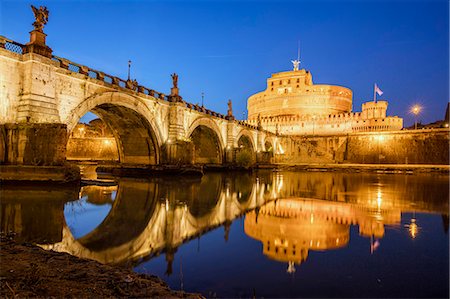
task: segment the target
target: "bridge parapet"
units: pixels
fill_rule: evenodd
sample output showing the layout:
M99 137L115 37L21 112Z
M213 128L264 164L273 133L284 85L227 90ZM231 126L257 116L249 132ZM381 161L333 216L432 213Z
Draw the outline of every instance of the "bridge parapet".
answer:
M25 45L19 43L7 38L3 36L0 36L0 48L2 48L15 53L19 54L23 54Z
M58 56L52 55L51 60L55 61L59 63L59 67L75 73L83 74L90 78L98 80L110 85L116 86L138 92L162 100L169 101L169 97L163 93L137 84L137 82L133 84L132 81L125 80L118 77L107 74L89 67ZM26 45L17 42L0 35L0 47L11 52L23 55Z

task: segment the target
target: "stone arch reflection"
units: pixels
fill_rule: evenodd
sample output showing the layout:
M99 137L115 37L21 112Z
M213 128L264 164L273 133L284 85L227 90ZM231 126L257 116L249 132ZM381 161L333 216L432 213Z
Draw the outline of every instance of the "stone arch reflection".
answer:
M181 194L186 192L189 198L186 198L186 202L189 208L190 213L196 218L200 218L212 212L216 206L219 200L223 185L221 173L214 173L207 176L202 177L200 184L192 184L189 187L188 192L179 190Z
M236 194L238 202L242 205L248 202L251 194L254 181L254 177L249 173L243 173L238 177L235 176L230 178L230 181L232 188Z
M116 198L110 211L101 224L88 234L78 239L74 238L68 226L63 226L63 238L61 242L54 244L41 246L47 249L66 252L85 258L96 260L105 263L132 263L162 253L166 253L169 262L175 253L178 246L211 230L223 226L227 228L235 218L250 210L259 206L264 203L264 189L255 184L256 176L249 174L247 179L251 183L247 186L240 185L232 174L215 173L206 175L201 179L184 179L178 178L161 180L157 178L144 181L129 179L120 179ZM210 184L208 188L201 185Z
M113 203L110 211L106 217L95 230L77 240L81 244L86 248L92 251L99 251L104 250L110 247L116 247L130 242L138 237L146 227L150 219L153 215L158 202L157 191L157 184L150 182L144 182L127 179L121 179L117 189L117 195ZM98 190L104 189L104 187L99 187Z

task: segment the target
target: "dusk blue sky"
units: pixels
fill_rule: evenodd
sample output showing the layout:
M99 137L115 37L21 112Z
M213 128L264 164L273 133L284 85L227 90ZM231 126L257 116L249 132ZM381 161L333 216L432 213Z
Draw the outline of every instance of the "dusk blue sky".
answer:
M297 44L300 40L301 67L311 71L314 83L342 85L353 89L353 111L361 111L361 102L373 100L373 83L377 83L384 93L381 98L389 101L388 114L405 117L405 126L413 124L413 117L408 111L413 104L418 103L425 107L419 119L426 123L443 118L449 97L449 5L447 0L435 1L268 1L14 1L0 2L0 34L22 43L28 42L34 19L30 4L47 6L50 12L49 22L44 30L47 35L47 43L53 50L53 54L110 74L126 79L128 59L132 60L131 76L142 85L168 94L171 86L170 73L178 72L180 92L185 100L194 103L201 103L201 92L205 93L205 107L226 114L228 99L232 99L235 116L242 119L248 96L265 89L267 79L273 73L292 69L290 61L297 57Z

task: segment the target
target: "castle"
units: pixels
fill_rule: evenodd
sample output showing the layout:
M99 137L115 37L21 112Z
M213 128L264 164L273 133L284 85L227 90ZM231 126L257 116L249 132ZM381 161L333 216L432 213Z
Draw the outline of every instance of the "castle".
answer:
M304 69L298 70L299 61L293 61L295 70L272 74L271 78L267 79L267 89L249 97L247 106L248 110L248 123L260 126L266 130L288 135L336 135L357 132L391 131L403 129L403 119L396 116L386 116L388 102L383 100L367 102L362 104L362 112L352 112L352 92L349 88L331 85L314 84L311 73Z

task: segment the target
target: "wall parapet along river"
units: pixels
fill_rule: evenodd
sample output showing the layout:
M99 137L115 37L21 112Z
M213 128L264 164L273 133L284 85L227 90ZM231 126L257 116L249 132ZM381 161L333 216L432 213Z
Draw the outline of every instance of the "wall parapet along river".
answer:
M407 130L387 132L375 132L355 133L344 135L322 136L305 135L292 137L292 143L285 156L277 161L291 164L300 163L348 163L371 164L422 164L445 165L449 165L449 129Z
M116 141L114 137L89 137L77 138L71 137L73 138L69 138L67 146L67 160L99 160L118 161L119 158Z

